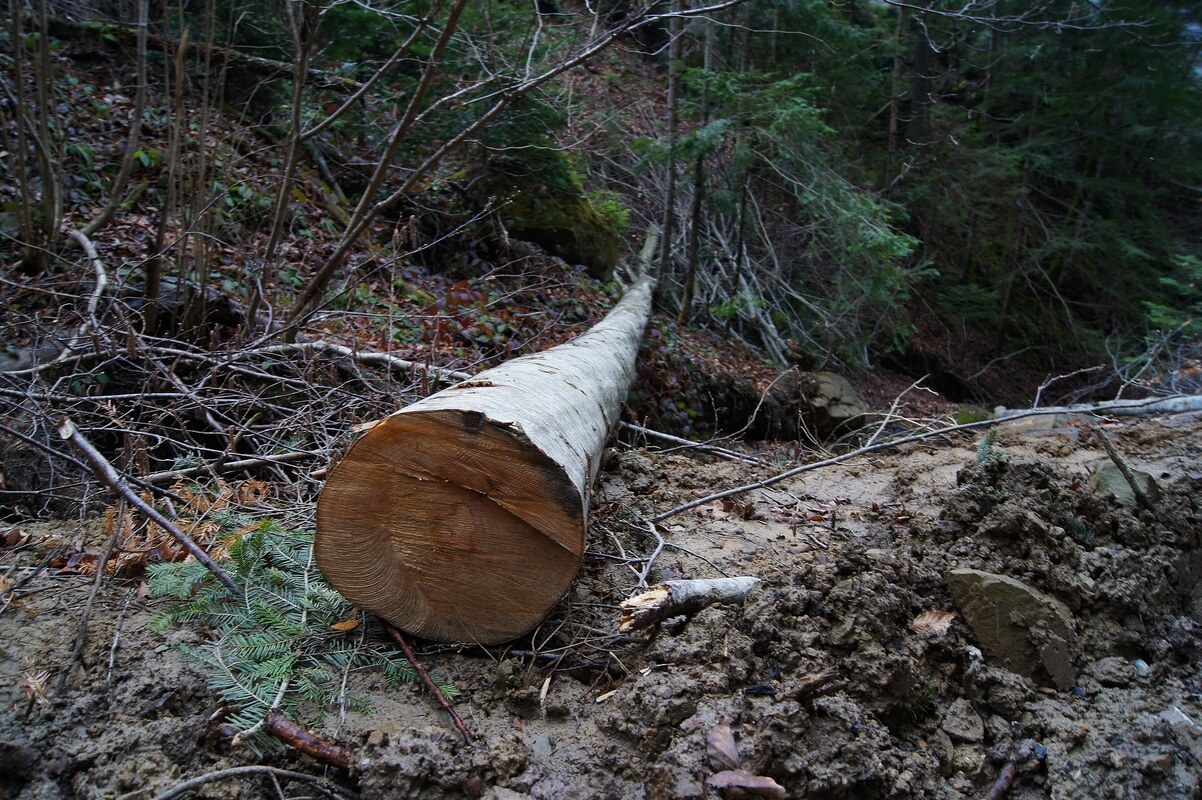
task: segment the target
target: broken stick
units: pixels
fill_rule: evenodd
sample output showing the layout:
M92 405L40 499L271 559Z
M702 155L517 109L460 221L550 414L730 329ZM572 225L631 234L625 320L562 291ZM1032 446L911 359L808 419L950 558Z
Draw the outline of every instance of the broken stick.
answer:
M692 614L714 604L735 604L743 602L752 588L761 583L759 578L748 576L741 577L686 580L673 580L655 585L645 592L623 601L620 606L622 614L618 632L625 633L653 625L671 617Z

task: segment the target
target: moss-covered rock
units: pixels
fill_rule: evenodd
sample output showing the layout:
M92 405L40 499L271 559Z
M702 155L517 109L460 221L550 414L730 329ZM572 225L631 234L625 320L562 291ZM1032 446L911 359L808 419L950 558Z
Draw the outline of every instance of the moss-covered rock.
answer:
M510 237L533 242L570 263L584 265L594 277L608 279L620 255L621 239L626 223L626 209L602 196L585 193L581 178L571 167L565 154L557 150L536 149L503 154L490 159L478 187L503 205L501 216Z

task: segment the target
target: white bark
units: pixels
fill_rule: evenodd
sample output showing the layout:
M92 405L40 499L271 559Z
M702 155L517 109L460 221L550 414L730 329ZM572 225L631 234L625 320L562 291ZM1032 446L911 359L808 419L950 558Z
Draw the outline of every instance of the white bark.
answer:
M1154 414L1170 414L1202 411L1202 395L1178 395L1167 397L1157 397L1134 400L1123 400L1103 401L1091 404L1079 404L1067 406L1032 409L1007 409L999 406L995 411L997 422L1013 417L1030 416L1034 414L1046 415L1061 414L1086 414L1104 416L1140 416Z
M618 631L624 633L650 626L671 617L695 613L713 604L733 604L742 603L753 588L761 582L759 578L748 576L730 578L672 580L653 586L648 590L621 603L621 618Z

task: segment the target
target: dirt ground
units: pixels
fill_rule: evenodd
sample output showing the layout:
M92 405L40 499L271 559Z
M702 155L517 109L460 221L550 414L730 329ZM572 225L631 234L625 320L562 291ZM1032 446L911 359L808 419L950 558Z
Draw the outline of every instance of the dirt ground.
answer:
M597 488L589 554L570 596L536 633L504 650L424 646L425 662L461 688L457 707L477 740L466 745L430 696L414 685L389 691L378 673L352 677L377 706L374 714L332 714L319 732L352 748L356 760L347 773L292 753L261 759L223 736L221 706L176 646L203 636L196 628L153 634L146 625L158 602L137 596L138 579L106 581L98 593L82 655L58 689L93 582L91 576L35 568L58 543L103 544L94 520L0 526L15 544L0 550L0 575L12 588L0 616L0 798L152 798L186 779L241 765L264 763L328 778L363 797L701 798L725 796L706 782L735 766L776 782L757 796L808 798L983 797L1012 763L1008 798L1197 798L1202 788L1202 414L1103 423L1121 454L1157 482L1150 509L1123 503L1091 484L1091 474L1111 461L1082 422L1053 418L1002 425L993 446L979 452L980 431L882 452L668 518L657 527L668 545L653 564L652 580L751 574L763 582L741 606L716 606L632 637L618 637L616 604L637 589L635 571L655 544L639 520L709 493L770 476L786 468L733 463L687 452L613 451ZM321 787L255 775L208 782L189 797L321 797Z

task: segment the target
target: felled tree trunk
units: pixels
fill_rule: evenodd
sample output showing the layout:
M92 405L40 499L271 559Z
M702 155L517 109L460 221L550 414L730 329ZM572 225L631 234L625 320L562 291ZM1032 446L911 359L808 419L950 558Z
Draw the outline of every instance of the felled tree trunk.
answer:
M520 636L535 627L565 593L582 560L590 490L606 440L634 376L637 351L650 310L653 282L645 277L636 282L606 318L577 339L543 352L517 358L411 405L382 420L357 441L330 474L318 502L314 555L325 576L348 600L412 634L436 640L493 644Z

